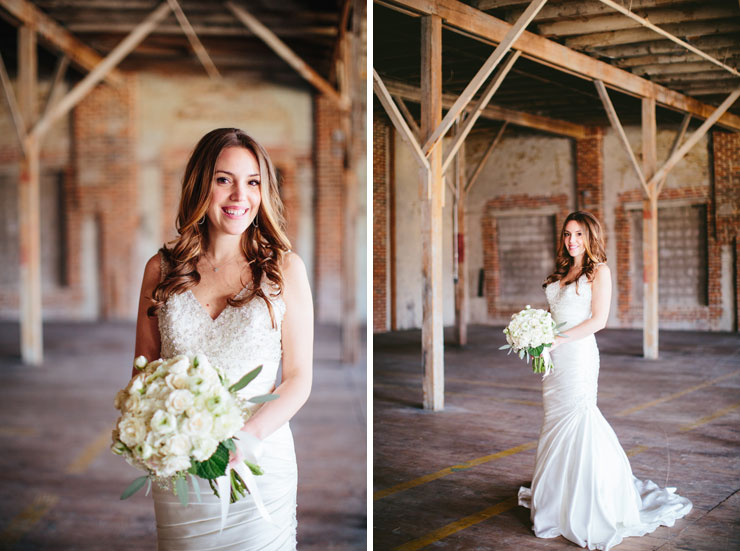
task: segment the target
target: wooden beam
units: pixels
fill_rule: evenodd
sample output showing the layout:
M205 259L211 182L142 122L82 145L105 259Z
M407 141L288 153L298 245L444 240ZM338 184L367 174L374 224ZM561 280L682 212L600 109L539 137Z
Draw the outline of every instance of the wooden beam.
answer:
M740 76L738 71L679 38L655 25L654 23L659 23L672 22L660 17L653 18L655 14L651 12L650 16L653 21L649 21L646 19L625 8L612 0L600 0L600 2L611 7L623 15L645 27L678 44L697 55L737 76ZM675 11L679 18L675 22L686 21L695 21L701 19L730 18L737 15L737 10L733 8L729 13L726 8L716 8L710 6L706 7L702 7L691 10L684 9Z
M612 9L611 13L597 16L592 16L587 19L580 17L576 19L566 19L538 25L538 34L545 36L565 36L580 35L598 32L611 31L647 26L645 17L649 17L651 29L658 24L664 25L676 23L736 17L738 13L737 8L720 6L703 6L659 9L646 11L642 9L638 12L615 8L613 2L601 0L603 4ZM615 14L613 10L617 10L621 14Z
M509 30L490 56L471 80L446 114L440 125L431 135L422 148L427 155L440 141L460 114L464 111L469 103L514 43L524 31L528 24L547 0L532 0L529 6L516 22Z
M700 72L710 71L717 66L709 62L701 61L675 64L659 64L634 67L632 70L634 74L643 75L660 75L683 74L688 74ZM729 77L738 76L733 72L728 71L720 74L725 74Z
M623 58L635 56L653 55L660 54L683 54L685 50L677 45L655 37L655 39L645 43L621 45L599 48L597 53L614 58ZM734 48L737 44L737 40L732 37L716 36L706 36L693 39L692 44L706 52L725 48Z
M701 56L690 53L676 52L672 54L665 53L659 54L643 55L614 60L619 67L636 67L663 64L669 64L690 63L697 62L702 60ZM740 57L740 49L732 50L728 48L723 49L706 50L705 53L721 55L726 62L728 58Z
M646 194L650 194L645 177L639 165L614 108L603 82L597 80L594 82L600 98L610 121L611 125L621 142L627 153L631 163Z
M579 49L586 48L594 48L656 40L656 33L652 29L642 28L629 29L586 34L572 37L565 40L566 47ZM687 36L698 36L733 33L740 31L740 25L733 20L721 20L717 21L710 21L688 22L666 25L663 30L674 35Z
M421 137L420 129L414 118L410 112L404 100L399 96L394 96L393 98L412 132L417 141L419 142L421 141Z
M583 19L614 13L611 8L602 4L588 0L568 0L570 1L545 6L540 12L534 20L534 22L549 20L555 20L577 18ZM675 7L677 0L630 0L629 6L634 10L641 9L667 7ZM522 9L520 8L515 8L511 10L513 18Z
M29 365L40 365L43 361L42 290L41 281L40 208L40 149L38 141L27 136L25 142L25 154L20 167L20 177L18 186L19 232L19 244L21 353L22 361ZM30 125L36 118L38 109L37 98L37 43L35 30L28 26L24 26L19 29L18 38L18 107L25 124Z
M227 0L226 5L239 20L256 35L281 58L292 67L313 86L328 97L332 99L344 110L350 107L334 87L305 62L275 34L241 6Z
M20 109L16 100L16 96L7 72L2 56L0 54L0 79L13 124L21 151L25 154L26 127Z
M44 109L43 109L41 117L43 118L48 112L51 107L55 102L69 64L69 59L66 55L62 54L58 59L56 64L54 77L48 93Z
M72 62L86 70L91 70L101 62L102 58L91 48L79 40L73 35L37 8L27 0L0 0L0 5L15 19L35 30L39 36L69 57ZM115 85L120 85L123 81L122 73L114 70L106 75L106 82Z
M522 52L514 51L494 76L484 92L476 103L472 110L470 110L468 116L463 125L456 134L446 153L442 166L443 173L445 172L457 153L478 118L502 83L517 60L520 56Z
M692 117L688 114L684 116L684 117L678 131L677 132L668 155L668 159L674 154L680 145L684 137L689 125L691 118ZM663 178L658 184L657 188L655 193L658 198L667 179L667 178Z
M191 25L177 0L167 0L172 11L174 12L179 24L186 36L199 60L206 70L211 79L217 80L221 78L221 75L199 39L196 33Z
M715 111L710 117L706 119L698 129L694 131L691 135L677 151L675 151L653 176L650 180L651 185L662 180L668 173L686 154L707 132L717 121L722 115L737 99L740 95L740 87L739 87L729 95Z
M694 117L704 119L714 113L714 107L669 89L648 81L638 76L525 30L516 42L516 49L521 51L527 57L590 80L600 80L611 87L639 97L654 97L659 105L678 111L691 113ZM456 0L386 0L392 4L420 14L436 14L443 18L449 28L459 29L474 37L479 37L485 41L501 42L512 26L503 21ZM735 131L740 130L740 116L730 113L725 113L718 122L724 127Z
M467 260L465 240L467 234L466 227L465 204L466 195L465 190L465 145L463 141L455 155L454 170L453 232L453 244L455 320L455 335L458 346L465 346L467 342L467 323L469 307L469 299L467 289ZM460 122L455 122L455 135L462 131L460 127Z
M422 357L423 379L423 408L438 411L444 409L444 343L442 277L443 252L442 239L442 205L444 196L441 147L433 149L428 157L430 167L422 177L422 182L429 181L431 196L422 199L422 311ZM441 123L442 105L441 75L442 71L442 22L440 16L423 16L421 23L421 86L422 90L421 113L421 135L429 138Z
M509 122L504 121L504 122L496 134L491 141L475 168L474 171L468 180L465 186L464 191L466 195L475 183L492 152L500 141Z
M401 114L382 80L373 68L373 77L374 91L389 117L394 126L401 136L404 141L411 147L416 159L425 171L429 170L429 162L427 158L424 154L412 131Z
M643 202L643 284L644 288L643 301L643 354L646 359L658 359L659 354L658 331L659 326L658 317L659 307L658 276L658 218L656 186L652 184L648 188L647 196ZM651 178L655 172L657 164L657 133L655 109L655 99L645 97L642 101L642 137L643 167L642 172L646 178Z
M588 128L584 125L527 113L489 104L481 113L481 117L491 120L503 121L520 126L534 129L558 135L579 139L587 136ZM419 88L397 81L386 81L386 85L391 93L420 104L421 93ZM450 108L454 103L456 96L452 94L443 94L443 108Z
M65 115L80 101L124 58L144 39L169 12L170 8L167 2L162 2L159 6L108 54L102 61L56 104L50 110L33 128L30 134L36 138L43 136L53 122Z

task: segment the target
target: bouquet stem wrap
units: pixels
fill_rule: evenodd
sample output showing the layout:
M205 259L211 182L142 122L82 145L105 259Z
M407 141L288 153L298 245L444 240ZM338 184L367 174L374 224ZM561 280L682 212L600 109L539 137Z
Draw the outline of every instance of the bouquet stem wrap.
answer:
M264 520L273 523L272 519L264 504L258 489L257 482L249 467L241 460L232 465L227 465L225 475L216 479L221 507L221 522L220 533L223 529L228 515L231 490L231 473L232 469L241 477L251 495L260 514ZM254 464L258 464L263 452L263 444L259 439L248 433L241 433L235 443L244 458Z

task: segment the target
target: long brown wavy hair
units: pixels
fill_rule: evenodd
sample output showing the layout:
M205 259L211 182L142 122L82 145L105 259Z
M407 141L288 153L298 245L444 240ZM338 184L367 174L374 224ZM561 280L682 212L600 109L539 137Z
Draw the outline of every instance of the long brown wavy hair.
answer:
M565 243L565 228L568 223L573 220L579 224L584 234L584 246L585 250L581 270L575 278L577 291L578 280L582 275L586 274L589 281L593 280L596 265L607 261L605 250L604 235L600 223L594 215L586 211L576 211L569 214L564 221L560 234L558 247L556 255L556 264L555 271L547 277L543 285L545 287L553 282L561 280L566 277L574 263L574 259L568 252Z
M241 298L229 297L228 304L234 307L242 306L256 297L262 298L267 305L274 328L275 320L271 302L265 295L261 285L264 276L271 283L274 290L271 296L278 296L282 291L283 280L280 268L283 255L290 250L290 243L285 233L285 221L283 217L283 205L279 195L276 172L267 152L260 144L241 130L234 128L221 128L209 132L199 141L189 159L183 179L181 197L177 219L178 237L162 247L159 251L166 265L166 274L153 291L153 304L148 310L148 316L155 316L171 295L182 293L198 284L201 278L197 266L208 242L208 225L206 221L206 213L211 201L215 164L222 150L231 147L242 147L252 152L258 161L260 176L260 190L261 200L256 217L257 225L251 224L241 236L242 251L251 268L251 282L246 293Z

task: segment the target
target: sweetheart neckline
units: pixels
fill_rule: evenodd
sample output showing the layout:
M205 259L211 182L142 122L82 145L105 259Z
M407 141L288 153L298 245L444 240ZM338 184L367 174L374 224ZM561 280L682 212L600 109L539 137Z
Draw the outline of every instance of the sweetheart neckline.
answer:
M197 298L192 291L192 289L187 289L186 291L200 308L200 310L204 312L211 321L215 323L216 321L220 319L227 309L232 308L232 305L227 302L226 306L217 314L215 318L211 316L209 312L206 308ZM248 287L248 285L242 288L234 297L235 298L239 297Z

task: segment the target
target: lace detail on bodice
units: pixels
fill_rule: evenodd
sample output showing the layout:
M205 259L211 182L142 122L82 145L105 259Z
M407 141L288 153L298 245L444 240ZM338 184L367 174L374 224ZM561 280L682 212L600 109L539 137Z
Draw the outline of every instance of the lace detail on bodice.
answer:
M263 281L263 291L271 302L275 319L275 329L265 301L260 297L256 297L242 307L227 306L216 319L212 319L190 290L170 296L157 315L161 340L161 357L167 358L180 354L192 355L200 352L205 354L212 364L221 368L232 384L245 374L260 365L264 366L258 377L240 392L245 398L270 392L274 386L281 356L281 323L285 313L285 304L281 295L271 296L274 291L267 281ZM241 296L248 288L244 288L237 296Z
M561 288L560 281L554 281L545 287L545 293L555 323L567 323L560 330L561 332L581 323L591 317L592 284L584 273L578 280L570 283Z

